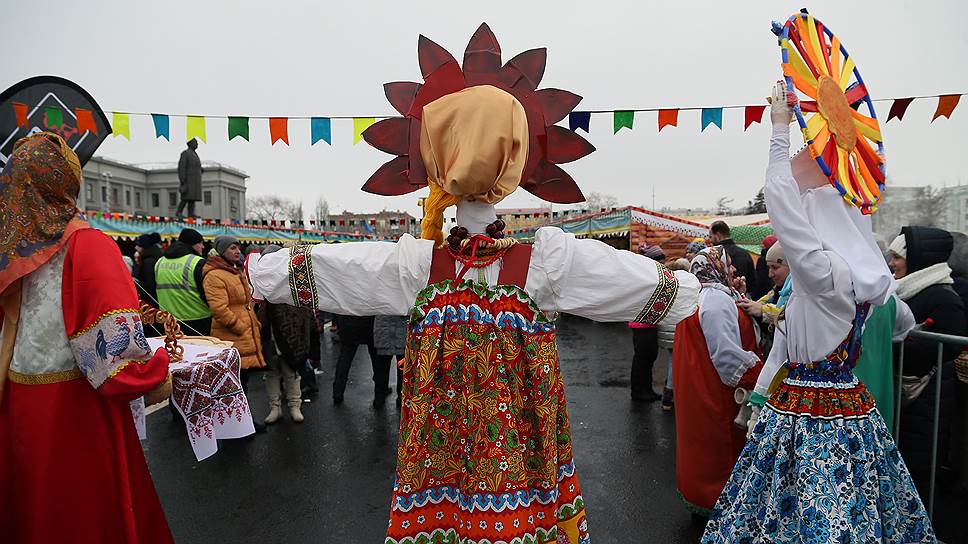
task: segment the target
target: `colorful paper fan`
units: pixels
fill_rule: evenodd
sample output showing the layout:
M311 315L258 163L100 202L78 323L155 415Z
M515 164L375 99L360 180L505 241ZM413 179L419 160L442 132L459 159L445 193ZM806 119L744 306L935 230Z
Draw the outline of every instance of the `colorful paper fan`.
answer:
M450 53L421 34L418 41L418 59L424 83L408 82L387 83L384 87L388 101L402 116L383 120L370 127L361 135L371 146L398 156L379 168L362 187L364 191L387 196L407 194L427 185L427 175L419 150L422 111L425 105L443 96L477 85L492 85L509 93L521 103L526 113L529 131L529 152L520 187L547 201L566 204L584 202L584 196L571 176L557 165L578 159L594 151L594 147L579 135L554 124L567 116L580 101L581 97L565 90L549 88L536 90L545 71L546 49L542 48L525 51L502 65L500 44L485 22L472 36L465 50L462 68Z
M811 154L833 186L837 188L846 201L857 207L866 215L874 212L885 182L882 135L868 90L852 58L837 36L821 22L804 10L789 19L782 27L774 29L780 39L782 68L788 86L807 96L793 109ZM858 110L865 104L869 116Z

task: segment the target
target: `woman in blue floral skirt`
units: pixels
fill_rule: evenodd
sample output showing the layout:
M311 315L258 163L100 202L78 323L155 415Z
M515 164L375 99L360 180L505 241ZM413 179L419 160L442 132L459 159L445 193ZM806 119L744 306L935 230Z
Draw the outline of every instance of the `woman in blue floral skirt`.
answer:
M794 288L778 327L774 346L756 390L773 394L756 396L750 439L713 511L703 538L704 543L734 542L767 543L818 542L936 542L931 524L905 465L869 391L851 373L859 353L864 320L872 306L886 303L896 287L871 235L870 219L845 202L806 150L789 160L789 126L791 115L785 83L779 82L774 90L771 109L773 128L765 191L770 218L791 265ZM783 379L776 387L768 388L778 368Z

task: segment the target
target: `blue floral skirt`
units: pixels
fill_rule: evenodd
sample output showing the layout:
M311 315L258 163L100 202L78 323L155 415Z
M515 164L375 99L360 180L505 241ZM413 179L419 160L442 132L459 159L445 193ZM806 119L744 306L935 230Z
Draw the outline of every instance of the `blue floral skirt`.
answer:
M828 419L781 413L767 404L723 491L714 508L702 539L702 543L827 543L891 542L896 543L937 542L929 518L891 435L876 408L863 417Z

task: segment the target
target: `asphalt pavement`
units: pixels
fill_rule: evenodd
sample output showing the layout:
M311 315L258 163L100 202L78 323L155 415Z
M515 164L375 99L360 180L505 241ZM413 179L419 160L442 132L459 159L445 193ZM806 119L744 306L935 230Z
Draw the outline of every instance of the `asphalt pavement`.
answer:
M220 441L218 453L203 462L196 461L183 429L172 423L168 409L149 414L146 452L151 473L177 543L382 543L385 536L397 444L398 414L391 397L382 411L372 408L372 373L366 349L359 349L353 365L344 404L335 407L331 400L332 381L338 348L327 331L323 339L323 374L318 376L321 392L317 399L303 405L305 424L293 424L287 417L252 439ZM593 543L695 543L702 532L677 496L675 485L675 425L673 412L662 412L659 403L632 403L628 389L632 338L625 324L599 324L566 315L559 323L558 344L573 432L575 458L586 504L589 528ZM262 380L255 377L248 397L256 418L263 418L268 408ZM657 392L665 378L666 359L661 354L653 375Z

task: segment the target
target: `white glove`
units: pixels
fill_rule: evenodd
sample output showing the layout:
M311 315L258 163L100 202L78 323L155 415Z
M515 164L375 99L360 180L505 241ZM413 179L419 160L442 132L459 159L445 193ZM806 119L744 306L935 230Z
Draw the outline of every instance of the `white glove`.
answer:
M774 86L770 100L771 108L770 110L771 120L774 125L788 126L792 120L793 116L792 108L790 102L796 103L795 95L791 95L788 90L784 80L779 80Z
M761 411L761 407L753 405L751 415L748 421L747 426L747 434L746 432L747 439L750 439L753 433L753 430L757 423L759 415Z

